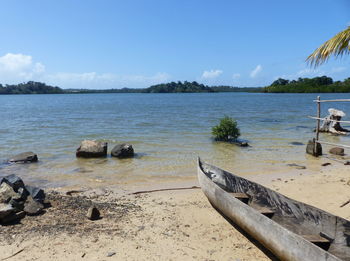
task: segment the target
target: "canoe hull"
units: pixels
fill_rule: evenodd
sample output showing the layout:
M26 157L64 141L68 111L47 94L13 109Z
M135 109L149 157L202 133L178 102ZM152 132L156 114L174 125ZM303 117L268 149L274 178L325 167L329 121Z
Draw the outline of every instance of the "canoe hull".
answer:
M198 169L198 175L199 183L204 193L212 204L222 213L273 253L277 257L283 260L299 261L299 260L322 261L336 261L343 260L316 246L302 237L290 231L257 211L241 201L233 197L221 187L212 181L203 170L202 164L207 164L199 162ZM223 171L221 174L225 174ZM209 164L206 165L211 167Z

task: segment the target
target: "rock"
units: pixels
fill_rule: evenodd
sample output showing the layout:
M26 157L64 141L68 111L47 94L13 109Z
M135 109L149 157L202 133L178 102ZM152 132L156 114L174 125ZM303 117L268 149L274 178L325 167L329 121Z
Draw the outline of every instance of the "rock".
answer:
M10 185L4 182L0 184L0 203L9 203L12 197L18 197L19 195L20 194L16 193Z
M343 164L346 165L350 165L350 161L347 161Z
M343 156L344 154L344 149L339 147L333 147L335 148L331 148L329 151L331 154Z
M115 255L117 253L115 252L108 252L107 255L107 257L111 257Z
M38 160L37 154L36 154L32 152L25 152L18 154L14 156L10 159L7 161L10 163L28 163L37 162Z
M94 140L84 140L83 142L82 140L80 147L77 149L76 154L77 157L91 158L98 157L105 157L107 154L107 143L103 142L99 142Z
M91 206L88 210L87 215L86 215L88 219L93 220L98 220L100 217L100 213L98 209L94 206Z
M28 196L28 197L25 203L24 204L24 211L29 215L37 215L41 213L44 208L43 204L34 200L31 196Z
M301 142L297 142L296 141L288 143L292 145L299 146L303 145L305 144Z
M29 195L36 201L40 203L43 203L45 199L45 195L44 190L43 190L39 188L27 185L26 187L25 187Z
M9 204L0 203L0 218L1 220L7 216L15 212L15 209Z
M297 169L306 169L306 166L299 165L294 163L290 164L286 164L291 167L295 167Z
M332 164L328 162L327 163L323 163L322 166L327 166Z
M21 178L15 175L16 174L13 174L3 177L0 183L1 185L4 182L11 186L15 192L19 192L17 191L21 188L25 188L24 183Z
M4 224L16 221L21 219L25 217L26 213L24 211L20 211L16 213L11 213L11 214L7 216L2 219L1 218L1 223L6 223Z
M121 158L133 157L134 155L134 150L131 144L118 144L113 148L111 152L111 156Z
M314 140L309 140L306 148L306 153L317 157L318 156L322 155L322 148L321 144L317 143L316 150L317 151L313 151L315 150L314 146L315 142Z

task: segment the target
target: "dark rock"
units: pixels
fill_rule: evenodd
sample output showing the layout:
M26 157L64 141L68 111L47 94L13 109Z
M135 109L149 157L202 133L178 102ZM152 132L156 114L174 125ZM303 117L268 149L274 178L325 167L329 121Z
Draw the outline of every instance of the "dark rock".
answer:
M43 211L44 207L41 203L36 201L30 196L29 195L25 203L24 204L24 211L29 215L37 215L41 213Z
M88 210L87 215L86 215L88 219L93 220L98 220L100 217L100 213L98 209L94 206L91 206Z
M306 148L306 153L317 157L318 156L322 155L322 148L321 144L317 143L316 150L315 152L315 146L314 148L315 141L313 140L309 140Z
M98 157L105 157L107 154L107 143L104 142L100 142L92 140L84 140L83 142L82 140L80 147L77 149L76 154L77 157L91 158Z
M111 156L121 158L133 157L134 155L134 150L131 144L118 144L113 148L111 152Z
M5 224L14 222L19 220L25 217L26 213L23 211L18 211L20 212L12 213L11 214L7 216L2 219L1 218L1 223Z
M299 146L304 145L304 143L300 142L291 142L288 144Z
M343 164L346 165L350 165L350 161L347 161Z
M322 166L327 166L332 164L328 162L327 163L323 163Z
M25 153L21 153L14 156L10 159L7 161L10 163L28 163L37 162L38 160L37 154L36 154L32 152L23 152Z
M7 216L15 212L15 209L9 204L0 203L0 220L1 220Z
M44 190L43 190L39 188L27 185L26 187L25 187L28 192L29 195L36 201L40 203L43 203L45 199L45 195Z
M344 154L344 149L339 147L333 147L335 148L331 148L329 151L331 154L343 156Z
M16 193L21 188L25 188L24 183L21 178L15 175L16 174L13 174L3 177L0 183L1 185L4 182L11 186L14 190Z

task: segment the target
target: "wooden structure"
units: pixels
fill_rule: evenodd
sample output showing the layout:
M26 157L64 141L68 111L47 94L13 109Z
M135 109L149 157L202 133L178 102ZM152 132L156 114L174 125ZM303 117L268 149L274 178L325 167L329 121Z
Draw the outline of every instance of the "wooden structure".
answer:
M322 141L319 138L320 128L320 124L321 120L325 120L325 118L321 118L321 103L330 102L350 102L350 99L343 99L325 100L321 100L319 95L316 100L313 101L317 103L317 116L315 117L309 116L309 118L317 120L316 121L316 129L314 143L314 155L317 156L318 156L316 152L317 150L317 144L322 144L329 145L346 148L350 148L350 146L348 145L338 144ZM350 123L350 121L343 121L333 120L331 121L342 123Z
M199 183L204 193L215 208L268 249L277 257L283 260L298 261L302 260L315 261L350 261L350 221L344 219L326 212L317 208L289 198L279 193L258 184L237 176L207 163L203 162L199 158L198 165L198 175Z

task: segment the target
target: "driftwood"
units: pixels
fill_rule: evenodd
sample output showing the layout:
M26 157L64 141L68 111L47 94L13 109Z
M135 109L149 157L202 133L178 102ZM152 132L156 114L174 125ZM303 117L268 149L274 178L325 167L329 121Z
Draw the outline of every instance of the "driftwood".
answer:
M350 203L350 200L349 200L345 202L339 207L343 207Z
M150 193L164 191L181 190L198 189L199 189L201 188L197 186L193 186L191 187L187 187L171 188L157 189L153 190L139 191L128 194L130 195L134 195L139 194Z
M24 251L25 248L23 248L13 254L5 258L0 259L2 260L6 260L15 256L23 251Z

